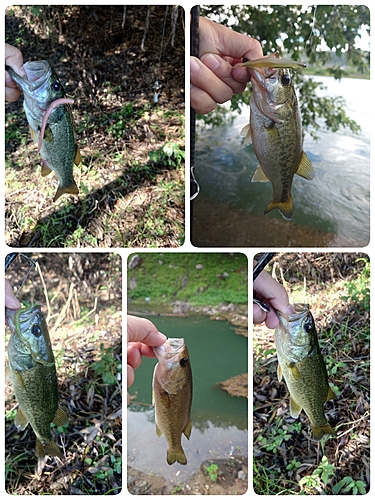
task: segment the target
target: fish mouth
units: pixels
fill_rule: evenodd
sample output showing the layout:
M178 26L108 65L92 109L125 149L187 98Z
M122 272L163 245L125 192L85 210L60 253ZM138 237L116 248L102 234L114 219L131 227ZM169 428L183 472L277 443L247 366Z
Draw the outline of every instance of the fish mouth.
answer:
M163 359L168 360L176 356L184 349L185 343L183 338L168 338L165 343L158 347L153 347L153 350L159 361Z
M290 323L291 322L297 321L303 318L310 311L310 307L309 304L301 303L297 303L292 305L293 309L294 309L295 313L290 315L281 313L281 312L276 310L276 313L280 320L282 320L286 321Z
M6 308L6 317L10 328L13 334L17 332L17 323L19 323L20 330L23 329L27 329L34 318L36 314L40 313L40 305L36 305L29 308L22 308L17 310L13 310Z
M22 89L25 93L31 94L45 84L48 80L52 73L52 70L47 60L42 60L40 61L35 61L27 62L23 65L26 75L24 78L12 71L12 77L16 82Z

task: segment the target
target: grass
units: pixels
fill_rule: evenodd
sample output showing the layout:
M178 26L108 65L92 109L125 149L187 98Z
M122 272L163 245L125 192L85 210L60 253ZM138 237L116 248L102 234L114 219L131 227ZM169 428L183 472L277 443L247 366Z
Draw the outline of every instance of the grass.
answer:
M263 326L255 326L254 331L254 456L253 487L256 494L285 494L296 495L319 494L365 494L369 488L369 427L369 376L370 370L369 347L369 296L370 264L367 256L352 254L277 254L273 262L273 272L288 291L291 302L306 300L311 304L319 339L331 386L337 395L337 400L325 403L325 413L337 433L337 437L325 436L319 443L311 441L309 421L303 411L297 420L289 415L289 396L284 381L278 383L276 373L277 361L272 332Z
M134 279L137 286L128 290L129 299L133 301L144 301L147 296L152 303L161 302L169 302L173 300L189 301L193 305L216 305L224 302L242 304L247 303L247 259L244 254L184 253L175 254L169 253L144 253L141 257L141 264L133 269L128 269L128 283ZM129 262L134 255L129 257Z

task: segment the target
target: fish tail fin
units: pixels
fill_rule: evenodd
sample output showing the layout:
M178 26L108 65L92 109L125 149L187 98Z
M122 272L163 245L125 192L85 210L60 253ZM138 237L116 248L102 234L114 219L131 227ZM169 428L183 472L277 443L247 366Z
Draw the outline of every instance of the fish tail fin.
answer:
M43 444L41 440L37 438L36 445L36 454L38 458L42 458L46 455L51 456L63 457L62 452L52 440L49 442L45 444Z
M320 440L325 434L332 435L336 435L336 433L328 422L323 426L318 427L316 426L312 426L312 430L313 438L317 440Z
M74 180L73 183L68 186L64 186L64 187L59 186L53 199L53 202L55 202L64 194L70 194L77 195L79 192L78 188Z
M168 449L167 454L167 462L170 466L171 465L177 461L179 463L183 465L187 465L187 459L184 452L182 448L176 452L170 452Z
M42 177L44 177L50 174L52 170L51 169L43 159L41 162L41 173Z
M264 215L265 215L274 209L278 209L285 219L290 220L292 219L293 213L293 209L292 196L290 196L286 202L276 202L272 200L271 201L268 205L264 213Z

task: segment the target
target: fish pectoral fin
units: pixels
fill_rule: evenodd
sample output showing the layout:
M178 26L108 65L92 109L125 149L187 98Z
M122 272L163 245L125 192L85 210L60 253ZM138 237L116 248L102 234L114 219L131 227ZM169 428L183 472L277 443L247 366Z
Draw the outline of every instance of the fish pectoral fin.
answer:
M243 127L240 133L240 135L244 137L244 142L243 140L242 148L244 148L251 144L252 144L252 136L250 123Z
M66 426L69 422L68 417L64 411L63 412L62 408L58 407L53 423L58 426Z
M317 427L312 425L312 430L313 438L317 440L320 440L325 434L332 435L336 435L336 432L332 429L331 425L327 422L324 426Z
M257 168L255 171L251 180L251 182L269 182L269 180L268 178L262 169L260 165L259 164Z
M278 209L279 211L285 219L290 220L292 219L293 213L293 206L292 197L291 194L289 198L287 201L283 202L277 202L273 200L270 201L265 210L264 215L265 215L274 209Z
M282 369L280 364L278 364L277 371L278 381L281 382L283 376Z
M290 396L290 413L293 418L297 418L299 415L302 408L301 406L296 403L292 396Z
M326 401L328 401L332 399L337 399L337 398L336 394L335 394L330 386L329 385L328 393Z
M296 174L308 180L312 180L314 177L315 173L311 163L304 151L303 150L302 155Z
M18 409L18 410L15 422L16 427L20 430L24 430L27 426L29 422L28 418L25 416L21 409Z
M42 458L46 455L51 456L56 456L61 458L63 456L61 451L57 446L52 440L50 442L43 444L41 440L37 439L36 445L36 449L35 451L38 458Z
M78 188L74 180L73 183L68 186L61 187L59 186L53 199L53 202L55 202L64 194L70 194L77 195L79 192Z
M29 125L29 130L33 141L36 145L38 143L38 139L36 131L30 126Z
M43 137L43 142L44 140L50 143L54 142L54 137L51 129L48 125L45 129Z
M187 437L185 438L189 439L191 434L192 428L192 426L190 418L189 419L184 429L183 430L183 434Z
M171 465L177 461L179 463L183 465L187 465L187 460L184 452L182 448L177 452L173 452L167 451L167 462L170 466Z
M76 154L74 160L74 162L77 166L78 165L81 163L81 154L79 149L77 146Z
M301 379L301 374L296 365L294 364L296 363L290 363L289 366L290 369L294 378L297 379Z

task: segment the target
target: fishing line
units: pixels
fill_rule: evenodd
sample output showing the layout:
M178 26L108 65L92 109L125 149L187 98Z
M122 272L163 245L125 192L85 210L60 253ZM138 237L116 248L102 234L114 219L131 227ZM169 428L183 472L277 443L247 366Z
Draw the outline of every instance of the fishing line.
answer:
M16 298L19 294L23 286L30 274L32 270L36 268L37 264L35 261L26 255L22 253L11 253L6 256L5 261L5 271L7 271L9 267L15 260L18 256L23 257L29 264L29 268L26 273L18 289L15 294Z
M312 24L311 31L309 36L305 43L305 49L308 43L310 43L311 38L314 36L314 30L316 22L316 17L317 7L319 6L315 5L314 8Z

